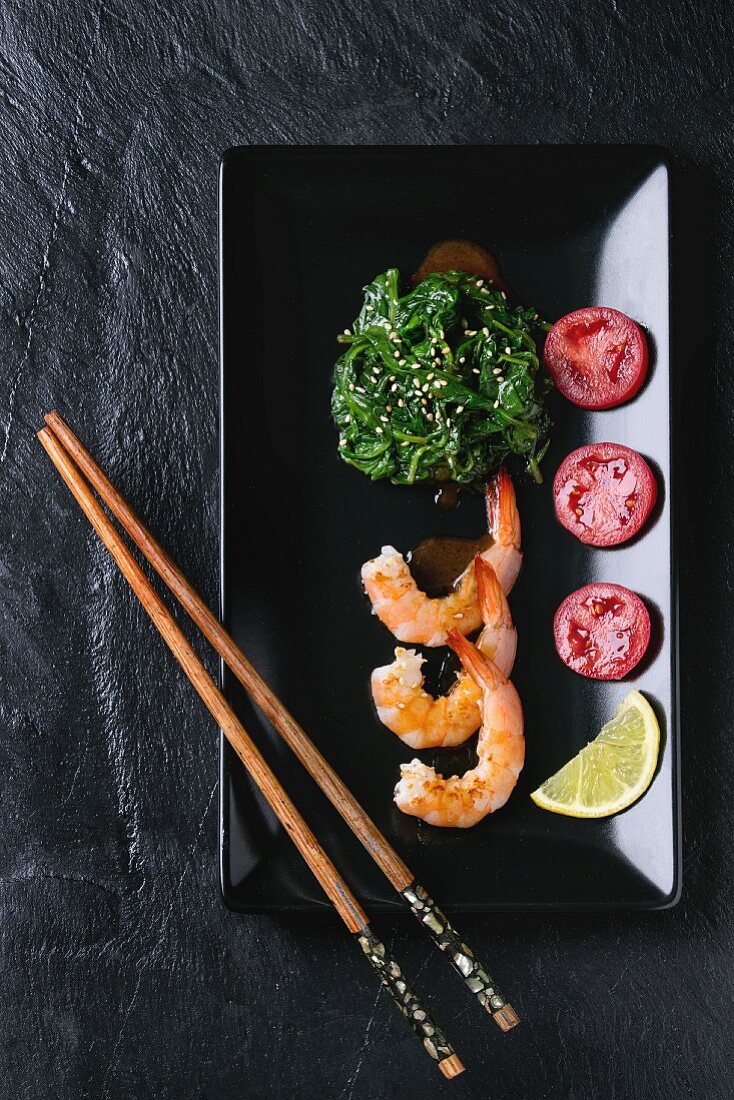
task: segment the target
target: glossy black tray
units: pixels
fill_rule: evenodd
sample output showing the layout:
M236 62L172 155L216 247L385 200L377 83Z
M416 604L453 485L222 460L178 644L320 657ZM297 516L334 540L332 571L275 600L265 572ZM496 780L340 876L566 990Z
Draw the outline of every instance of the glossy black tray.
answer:
M657 148L633 146L238 148L223 155L220 182L221 372L221 610L223 621L421 880L448 909L665 907L675 903L680 891L680 815L676 659L676 581L672 513L669 311L669 181L665 155ZM391 659L393 639L370 612L359 584L359 567L387 541L406 551L428 534L476 535L486 529L482 500L465 498L453 513L435 507L432 491L371 482L339 461L329 410L331 367L338 350L335 337L357 314L364 282L390 265L412 273L432 243L456 235L478 241L495 253L516 293L550 319L585 304L603 303L626 311L646 327L654 353L650 379L636 400L614 411L587 414L554 396L555 429L542 489L514 471L522 518L525 565L510 602L520 636L514 679L526 711L527 760L515 793L503 810L467 832L435 830L397 812L391 797L400 763L413 755L374 717L368 687L370 669ZM528 794L591 738L634 684L648 695L659 717L664 738L658 772L646 796L626 812L607 820L582 822L536 809ZM643 451L659 473L660 499L653 521L633 544L607 552L582 546L554 520L549 482L569 449L599 439L619 441ZM225 903L242 911L326 909L320 889L225 743L221 775L221 882ZM551 626L554 610L567 592L596 578L623 583L643 595L656 618L654 642L643 666L625 683L585 681L564 667L554 653ZM370 910L403 907L351 834L227 672L223 687L303 812ZM463 771L467 753L451 758Z

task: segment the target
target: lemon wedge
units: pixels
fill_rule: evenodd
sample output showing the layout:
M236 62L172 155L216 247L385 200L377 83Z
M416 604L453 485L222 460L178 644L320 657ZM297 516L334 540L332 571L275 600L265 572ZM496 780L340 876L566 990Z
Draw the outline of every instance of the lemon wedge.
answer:
M658 758L660 735L659 725L651 706L641 693L634 689L621 703L614 717L604 725L597 737L530 795L538 807L552 812L579 818L597 818L609 816L628 807L644 793L653 778Z

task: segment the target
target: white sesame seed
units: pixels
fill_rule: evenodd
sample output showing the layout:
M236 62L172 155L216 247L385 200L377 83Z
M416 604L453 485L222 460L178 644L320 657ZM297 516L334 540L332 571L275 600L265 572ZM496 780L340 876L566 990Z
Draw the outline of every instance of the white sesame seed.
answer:
M389 423L389 418L384 415L380 415L380 420L385 423Z
M497 380L499 383L503 383L505 380L504 375L500 374L499 376L498 374Z
M446 419L446 426L450 428L451 426L451 420L448 416Z
M366 392L364 388L359 386L356 387L356 392L363 394L367 393Z
M409 441L405 440L406 441L402 441L401 445L402 447L406 447L409 446Z
M465 331L465 335L469 337L471 337L477 335L477 330L473 330L467 329Z
M390 388L390 392L395 392L398 388L398 387L397 383L393 383L393 384Z
M354 383L349 382L349 389L350 391L354 391L355 387Z
M399 709L405 709L406 705L405 703L401 702L400 701L397 705Z
M382 427L378 426L375 429L376 433L381 435L382 433L383 435L383 431Z
M396 376L394 375L389 376L389 382L395 382L396 380Z
M488 327L485 326L482 330L483 334L487 337L489 336L489 331Z
M478 368L472 368L472 373L479 375L480 373L480 369Z
M352 422L351 421L351 417L348 413L345 418L345 422L348 423Z
M496 400L493 406L496 410L499 406L499 400Z
M459 405L456 409L456 414L460 414L464 411L464 407L463 405Z
M463 613L459 612L454 614L454 619L459 620L463 619Z
M421 405L425 407L426 405L427 407L427 399L425 398L421 398Z
M344 335L351 335L350 329L348 328L346 328L342 331L344 331Z
M484 280L479 278L476 282L476 286L480 289L483 285Z
M429 384L427 383L426 383L420 388L422 388L422 392L427 392L429 388Z
M501 368L497 367L493 369L493 373L495 376L501 374Z
M510 346L506 346L505 348L505 352L507 355L511 355L512 351L511 347Z
M373 374L378 375L380 374L380 368L376 366L372 368L373 372Z
M427 415L427 419L430 423L434 420L434 416L433 413L428 412L430 413L425 414Z
M501 295L504 300L507 300L507 294L503 291L501 291Z
M399 361L400 357L400 352L396 351L395 353L394 351L394 358L398 359Z
M494 304L488 304L485 308L492 310L496 307L495 306Z
M401 367L406 365L406 360L404 359L399 359L399 366L401 366Z
M464 356L463 356L459 358L460 365L461 364L465 363L466 359Z
M398 407L403 408L405 403L404 402L402 398L401 397L398 401Z
M365 307L366 311L370 312L374 310L374 306L373 305L368 303Z
M427 375L427 379L428 381L432 381L436 375L432 372Z
M389 404L386 407L386 411L389 412L393 411L393 406Z

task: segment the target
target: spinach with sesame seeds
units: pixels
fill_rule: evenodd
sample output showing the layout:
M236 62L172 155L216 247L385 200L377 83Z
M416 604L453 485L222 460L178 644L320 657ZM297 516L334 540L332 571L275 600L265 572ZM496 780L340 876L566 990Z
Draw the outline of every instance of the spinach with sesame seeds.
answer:
M537 311L510 304L504 293L459 270L430 275L402 296L399 271L391 268L364 288L364 302L353 327L337 338L345 348L335 364L332 415L339 432L340 458L375 480L386 478L397 484L450 481L482 491L489 475L511 455L519 456L537 482L542 481L539 465L549 444L550 419L544 401L553 383L541 365L537 348L549 326L538 319Z

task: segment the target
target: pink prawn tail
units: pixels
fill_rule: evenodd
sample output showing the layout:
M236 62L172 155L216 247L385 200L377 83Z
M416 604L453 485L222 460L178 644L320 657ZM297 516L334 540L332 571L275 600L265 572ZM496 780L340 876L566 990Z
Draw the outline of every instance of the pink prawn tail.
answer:
M484 559L481 554L477 554L474 559L476 590L483 621L486 626L499 626L512 627L512 619L506 597L492 564Z
M489 533L502 545L512 545L519 550L521 540L519 514L517 510L515 490L511 479L505 467L501 467L486 488L486 502Z
M480 687L492 690L507 682L500 669L471 642L454 628L447 633L447 643L458 656L464 668Z

